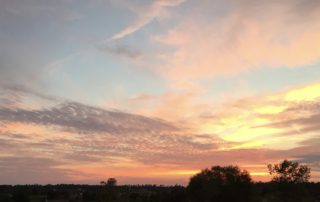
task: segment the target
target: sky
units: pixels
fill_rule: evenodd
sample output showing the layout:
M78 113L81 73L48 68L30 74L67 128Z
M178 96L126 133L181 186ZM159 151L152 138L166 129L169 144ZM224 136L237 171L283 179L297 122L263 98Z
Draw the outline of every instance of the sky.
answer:
M270 181L267 164L280 162L285 159L297 161L311 167L311 181L320 181L320 1L314 0L106 0L0 0L0 184L30 184L81 183L96 184L110 177L115 177L119 184L187 184L190 177L202 169L217 165L237 165L249 171L254 180Z

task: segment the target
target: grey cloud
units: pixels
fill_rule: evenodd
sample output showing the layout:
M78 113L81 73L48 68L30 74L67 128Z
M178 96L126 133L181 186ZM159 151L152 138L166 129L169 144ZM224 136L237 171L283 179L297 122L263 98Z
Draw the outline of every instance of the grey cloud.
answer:
M69 160L80 162L100 162L102 160L101 155L99 156L88 155L88 154L84 152L80 153L78 152L76 153L72 153L64 155L64 159Z
M152 133L154 131L160 132L177 130L177 128L171 124L159 119L152 119L147 117L125 113L123 112L109 111L99 108L87 106L79 103L66 102L54 107L48 109L36 110L15 109L1 108L0 111L0 121L6 121L21 122L37 124L61 126L62 127L79 132L83 132L109 133L113 134L126 133L148 132Z
M270 124L256 126L259 127L265 127L280 128L287 129L283 132L277 133L272 135L279 136L284 136L297 135L304 134L310 132L318 132L320 129L319 123L320 121L320 100L314 101L304 101L297 103L292 104L289 108L279 114L266 116L263 117L270 120Z
M5 83L0 81L0 108L6 108L15 109L19 106L25 104L25 97L30 97L38 99L52 104L62 102L63 100L62 98L56 97L42 93L40 93L37 91L27 87L28 86L21 86L21 85Z
M4 152L14 150L18 151L20 146L22 146L25 141L29 139L28 136L21 134L14 133L6 131L1 131L0 129L0 151Z
M293 112L305 112L303 111L314 113L320 113L320 99L316 99L318 100L310 101L303 101L296 103L295 103L289 107L289 108L284 111L284 113Z
M11 148L12 149L15 145L13 141L5 139L0 138L0 145L1 149L0 150Z
M316 138L313 138L305 140L299 143L302 145L308 146L312 145L315 146L320 145L320 137Z
M300 161L304 162L305 163L311 164L318 163L319 165L318 165L320 169L320 166L320 155L318 154L310 154L308 155L302 155L296 156L299 160Z
M21 103L21 97L19 93L6 88L5 85L6 84L0 83L0 107L7 107L9 108L14 107Z
M29 157L0 157L0 168L1 170L0 175L1 183L16 184L29 184L40 183L44 184L53 183L59 183L64 182L70 178L70 175L75 174L73 171L62 169L54 168L57 166L62 164L52 159L45 158Z
M307 17L313 17L309 15L316 12L320 9L320 2L317 0L296 0L291 2L295 3L294 4L293 9L291 10L293 13L297 13L301 14L301 17L306 17L305 15L309 16ZM289 1L288 3L290 3Z
M286 152L291 155L293 159L301 163L306 164L311 168L311 176L314 180L315 178L320 176L313 176L312 173L314 171L320 171L320 154L319 156L320 150L320 146L319 148L320 142L320 138L310 138L312 139L308 139L301 142L301 146L288 151Z
M112 45L114 46L109 45L105 45L103 46L99 46L98 49L99 50L106 53L114 55L128 58L132 59L136 59L142 57L143 55L143 53L139 50L133 48L127 45Z
M84 143L78 140L74 140L57 138L49 138L41 140L32 139L32 136L28 138L26 135L19 134L5 133L0 133L1 136L0 141L0 152L13 154L16 156L20 156L21 154L29 156L45 155L49 155L60 156L59 159L63 159L69 162L97 162L102 159L106 160L105 155L109 155L100 148L97 149L91 142ZM93 150L97 151L99 152L94 153Z
M319 127L318 124L320 121L320 114L314 114L309 117L292 119L282 121L273 123L266 126L280 128L286 127L290 127L294 124L297 124L302 126L309 131L312 130L310 129L316 130L320 129L320 125Z
M7 133L6 136L14 139L26 139L29 137L27 136L22 134L12 133ZM1 134L1 131L0 134L2 135L4 134Z
M228 148L234 145L235 145L235 143L230 141L226 141L216 135L198 134L192 134L188 136L190 137L189 138L181 137L180 142L182 142L190 146L194 149L202 151L214 150L224 147Z
M303 126L303 128L299 129L287 129L287 131L283 132L281 132L273 134L275 136L288 136L305 135L307 133L312 132L312 133L316 132L320 132L320 126L318 125L314 125L312 126Z
M14 84L3 83L3 84L0 83L1 84L0 88L1 88L8 93L10 93L16 95L16 97L21 97L27 95L35 96L36 97L49 101L61 101L62 99L55 96L45 95L47 94L41 93L40 93L25 86Z

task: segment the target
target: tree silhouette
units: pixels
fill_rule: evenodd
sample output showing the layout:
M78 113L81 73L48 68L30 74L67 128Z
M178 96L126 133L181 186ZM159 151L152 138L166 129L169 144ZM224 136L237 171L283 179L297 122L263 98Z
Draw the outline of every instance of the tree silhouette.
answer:
M100 181L100 184L106 186L113 187L111 186L116 186L117 184L117 180L114 178L110 178L106 181Z
M244 170L242 171L236 166L229 166L223 167L219 166L215 166L210 169L206 169L197 174L191 178L187 188L188 193L192 201L203 202L212 202L210 201L221 202L237 201L239 202L250 201L252 180L248 172Z
M299 183L308 182L310 178L310 168L309 168L305 165L301 165L300 166L298 162L295 162L291 161L285 160L284 161L278 164L273 164L275 165L270 164L269 163L268 168L270 175L273 175L272 181L276 182L291 183Z
M109 186L116 186L117 184L117 180L114 178L109 178L107 181L106 185Z

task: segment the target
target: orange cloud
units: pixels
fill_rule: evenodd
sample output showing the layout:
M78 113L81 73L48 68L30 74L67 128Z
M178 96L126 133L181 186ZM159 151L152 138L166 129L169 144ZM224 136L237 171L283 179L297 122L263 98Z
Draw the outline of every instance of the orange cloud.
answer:
M37 169L43 166L53 172L51 180L54 181L55 175L64 175L70 181L96 183L108 177L116 177L120 179L135 179L145 177L145 181L152 179L156 182L179 182L186 183L187 179L198 170L214 165L226 165L235 164L245 168L253 175L255 179L267 180L265 165L285 158L298 159L306 162L316 168L318 159L315 154L320 152L318 133L320 129L318 125L320 119L318 83L306 86L298 87L277 93L212 105L205 103L201 104L192 94L183 96L168 95L163 97L141 96L134 100L151 100L160 98L169 101L155 112L171 118L172 122L120 112L112 112L99 108L94 108L78 103L66 103L54 107L37 110L13 109L0 108L0 153L0 162L9 163L11 167L25 166L34 177L33 166L23 159L29 159L33 162L39 161ZM86 129L84 124L77 124L90 121L90 126ZM99 130L91 129L92 125L101 126ZM110 125L107 129L99 124ZM207 109L208 115L202 115ZM185 110L188 116L183 116ZM64 121L60 123L62 117Z

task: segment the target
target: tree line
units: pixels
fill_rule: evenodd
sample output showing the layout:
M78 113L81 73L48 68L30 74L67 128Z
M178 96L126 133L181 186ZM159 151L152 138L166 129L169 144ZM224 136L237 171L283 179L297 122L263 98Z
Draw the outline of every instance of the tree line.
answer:
M113 202L316 202L320 201L320 183L309 182L311 169L309 167L292 161L285 160L277 164L271 164L267 166L269 172L272 177L271 182L254 182L251 177L248 171L242 170L237 166L215 166L205 169L191 177L187 186L130 185L117 185L117 181L114 177L100 183L100 185L50 185L42 186L38 185L0 186L0 202L11 202L56 201L83 202L87 201L94 202L104 202L108 201Z
M268 190L259 193L257 189L262 187L254 183L248 171L242 170L237 166L227 166L223 167L219 166L214 166L210 169L205 169L191 178L187 188L187 192L190 201L199 202L231 202L235 201L239 202L258 201L281 201L285 202L304 201L318 201L318 199L311 199L308 195L305 185L310 179L310 168L305 165L301 165L297 162L285 160L282 162L274 165L270 164L267 166L270 174L273 176L271 182L267 188L272 190L267 194L264 193Z

